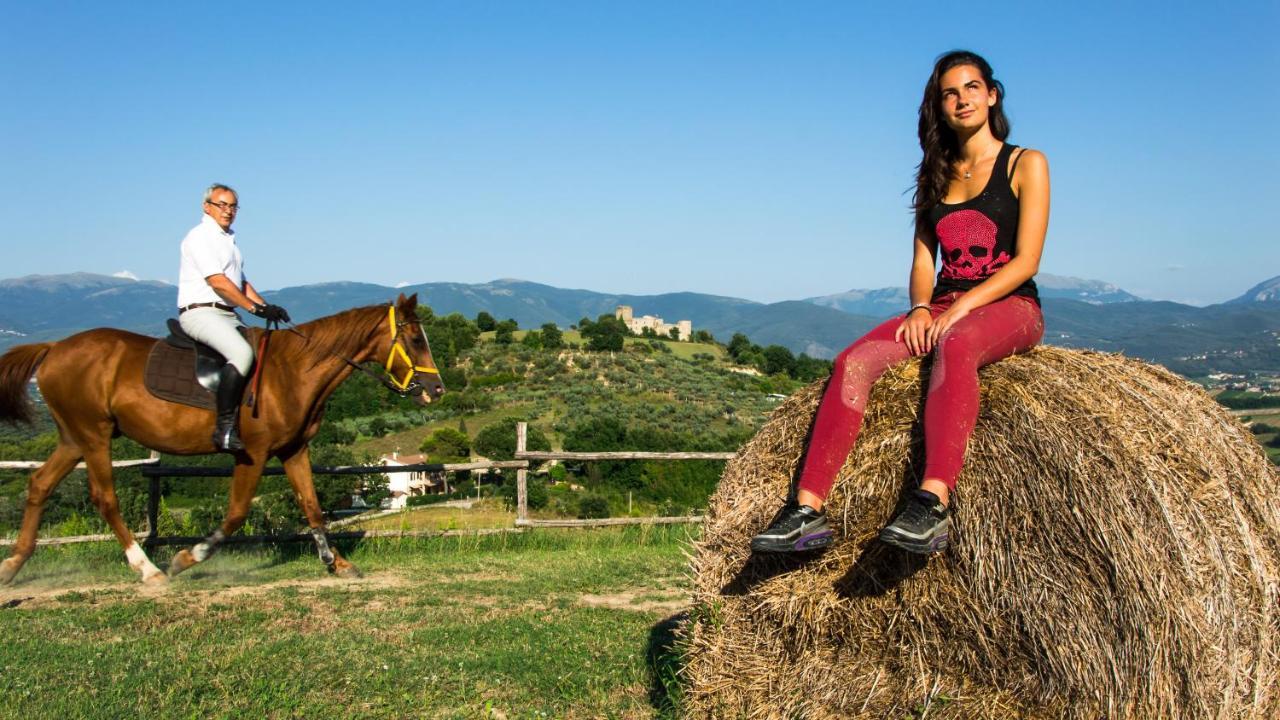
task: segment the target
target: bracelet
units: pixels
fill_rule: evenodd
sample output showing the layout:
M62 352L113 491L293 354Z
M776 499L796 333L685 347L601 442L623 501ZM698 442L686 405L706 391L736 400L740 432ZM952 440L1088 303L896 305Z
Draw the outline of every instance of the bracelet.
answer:
M918 309L923 309L930 310L931 306L926 303L922 304L917 304L912 306L908 311L907 315L909 315L913 312Z

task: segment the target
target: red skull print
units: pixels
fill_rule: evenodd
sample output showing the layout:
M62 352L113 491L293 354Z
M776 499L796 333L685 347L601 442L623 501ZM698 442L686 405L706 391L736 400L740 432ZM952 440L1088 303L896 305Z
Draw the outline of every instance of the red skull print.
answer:
M989 218L977 210L960 210L947 215L936 225L936 233L943 250L943 264L942 277L949 279L979 280L984 279L1009 262L1010 257L1005 251L994 257L997 233L997 225Z

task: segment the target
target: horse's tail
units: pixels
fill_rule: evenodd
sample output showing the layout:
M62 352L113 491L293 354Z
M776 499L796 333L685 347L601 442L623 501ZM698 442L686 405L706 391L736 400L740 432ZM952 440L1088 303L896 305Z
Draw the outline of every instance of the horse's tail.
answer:
M0 357L0 421L31 423L33 419L30 401L26 386L37 367L53 346L53 343L42 343L16 346Z

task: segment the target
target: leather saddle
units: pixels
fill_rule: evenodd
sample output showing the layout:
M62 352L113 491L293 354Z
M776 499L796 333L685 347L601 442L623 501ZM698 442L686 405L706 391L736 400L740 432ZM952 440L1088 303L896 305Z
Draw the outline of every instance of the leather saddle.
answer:
M211 347L197 341L185 333L176 319L167 319L168 337L154 343L148 357L144 373L144 383L149 392L160 399L205 409L215 410L215 393L219 383L219 373L226 361L223 355ZM240 328L241 335L246 335L246 328Z

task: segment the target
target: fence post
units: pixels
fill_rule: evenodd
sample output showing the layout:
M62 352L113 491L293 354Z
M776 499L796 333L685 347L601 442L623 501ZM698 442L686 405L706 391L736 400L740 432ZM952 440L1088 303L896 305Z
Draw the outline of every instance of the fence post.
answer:
M528 521L527 494L527 468L517 468L517 511L516 526L526 525ZM526 451L527 437L527 422L521 421L516 423L516 456Z

